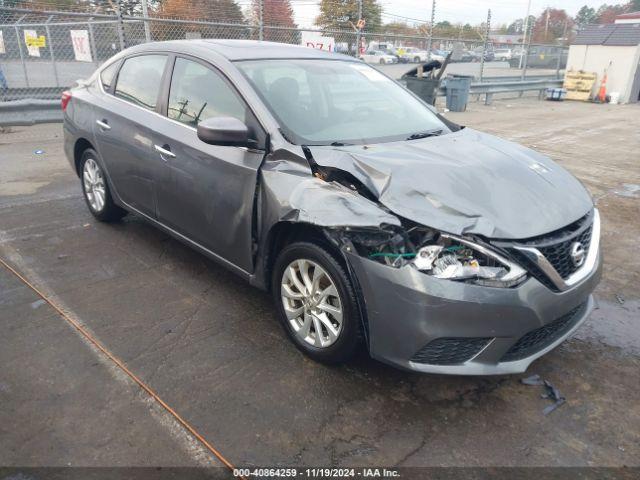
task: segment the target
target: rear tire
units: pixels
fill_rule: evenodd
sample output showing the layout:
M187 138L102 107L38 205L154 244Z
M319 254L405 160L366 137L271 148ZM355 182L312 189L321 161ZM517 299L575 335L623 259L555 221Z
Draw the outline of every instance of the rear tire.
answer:
M82 189L86 204L94 217L101 222L113 222L119 220L128 213L113 202L106 176L98 160L97 152L91 148L84 151L80 160L79 169Z
M307 242L296 242L284 248L277 257L273 270L271 288L278 315L285 331L296 347L306 355L316 361L327 364L337 364L345 362L353 356L362 342L362 323L355 291L345 270L333 255L326 249L316 244Z

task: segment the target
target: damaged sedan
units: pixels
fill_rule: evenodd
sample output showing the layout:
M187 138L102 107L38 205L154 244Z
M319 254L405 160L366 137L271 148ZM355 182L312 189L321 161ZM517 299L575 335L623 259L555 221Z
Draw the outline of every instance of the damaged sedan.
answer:
M583 323L595 306L592 293L601 275L600 218L589 193L572 175L546 157L528 148L452 123L393 80L357 59L297 46L255 41L191 40L144 44L127 49L106 62L93 76L63 95L65 150L73 169L78 174L87 206L98 221L116 221L128 213L136 214L272 294L279 319L294 345L311 358L324 363L344 362L363 346L372 357L398 367L423 372L478 375L522 372L537 358L559 345Z

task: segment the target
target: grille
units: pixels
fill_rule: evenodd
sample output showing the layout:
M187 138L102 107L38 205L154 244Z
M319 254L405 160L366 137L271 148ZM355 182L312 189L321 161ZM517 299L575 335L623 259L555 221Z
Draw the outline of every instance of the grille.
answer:
M410 360L417 363L437 365L452 365L464 363L479 353L493 338L449 338L443 337L432 341L420 349Z
M593 214L589 213L577 221L558 231L524 241L518 241L517 245L537 248L555 269L562 278L566 279L578 270L571 260L571 246L576 242L581 242L587 254L591 241L593 225ZM500 245L507 247L512 256L538 280L552 290L558 290L555 286L541 269L523 253L514 248L510 245Z
M592 226L589 226L586 230L574 237L566 241L544 247L538 247L539 250L553 266L560 276L564 279L568 278L572 274L578 269L573 263L571 259L571 247L574 242L580 242L584 247L586 253L590 244L592 231Z
M574 326L577 319L585 304L581 304L563 316L544 326L529 332L522 337L505 353L501 359L502 362L520 360L536 353L551 344Z

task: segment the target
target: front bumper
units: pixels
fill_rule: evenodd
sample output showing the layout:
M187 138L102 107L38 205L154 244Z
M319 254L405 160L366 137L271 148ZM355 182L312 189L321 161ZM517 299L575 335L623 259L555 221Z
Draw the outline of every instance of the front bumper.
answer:
M534 278L529 279L517 288L493 288L433 278L408 265L397 269L350 253L347 258L359 282L367 314L369 349L372 357L398 367L421 372L466 375L492 375L524 372L532 361L559 345L579 327L593 310L594 302L592 294L601 276L602 260L600 252L594 268L579 284L564 292L553 292ZM416 361L416 354L436 339L487 339L480 351L459 363L437 364ZM543 331L567 315L571 317L569 322L539 345L539 349L526 350L527 357L510 360L513 349L526 334L535 335L537 331Z

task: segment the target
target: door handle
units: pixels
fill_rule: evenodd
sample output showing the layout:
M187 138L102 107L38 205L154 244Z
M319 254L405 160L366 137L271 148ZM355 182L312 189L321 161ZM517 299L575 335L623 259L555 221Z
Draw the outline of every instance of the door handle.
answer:
M164 156L168 158L174 158L177 156L168 149L163 147L168 147L167 145L163 146L158 145L154 145L154 149L163 156Z
M101 129L106 131L111 130L111 125L110 127L106 121L107 120L96 120L96 123Z

